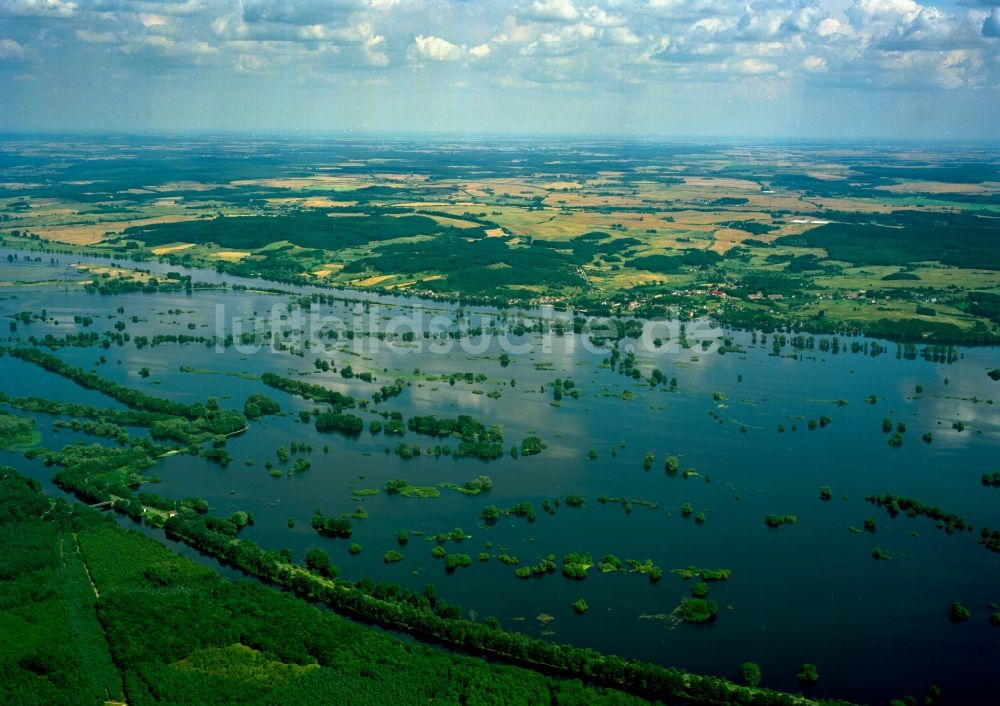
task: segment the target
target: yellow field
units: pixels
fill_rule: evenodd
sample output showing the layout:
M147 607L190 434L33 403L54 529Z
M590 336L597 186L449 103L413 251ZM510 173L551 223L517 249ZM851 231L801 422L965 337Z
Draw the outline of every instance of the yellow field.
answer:
M327 197L310 197L306 198L296 197L290 197L288 198L271 198L267 199L268 203L279 206L298 206L304 208L338 208L355 206L357 201L344 201L334 200Z
M196 246L192 243L179 243L172 245L162 246L151 249L151 252L156 255L162 255L185 250Z
M43 238L55 241L77 245L90 245L105 239L107 233L118 234L127 227L150 225L160 223L169 223L193 220L194 214L187 215L169 215L110 222L66 225L38 226L32 229Z
M353 285L361 287L369 287L378 285L388 280L393 279L397 275L389 274L384 275L378 275L359 280L352 281Z
M132 269L112 266L94 265L77 263L70 266L79 271L86 273L95 277L102 277L107 274L110 278L124 278L130 280L141 282L147 282L153 276L148 273L140 272Z
M998 184L993 184L992 188L988 183L980 184L935 182L931 181L909 181L887 186L879 186L875 189L895 193L926 193L935 194L958 193L988 193L997 191Z
M709 249L720 254L723 254L734 247L740 244L746 239L753 237L749 232L730 228L721 228L713 233L714 241Z
M246 251L215 251L210 253L212 257L229 262L238 262L248 257L253 253Z

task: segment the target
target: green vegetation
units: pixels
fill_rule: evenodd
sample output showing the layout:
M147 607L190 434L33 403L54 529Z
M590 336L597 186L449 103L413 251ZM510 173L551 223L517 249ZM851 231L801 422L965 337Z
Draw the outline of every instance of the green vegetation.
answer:
M0 450L15 446L28 444L37 442L39 436L35 429L33 419L0 412Z
M762 678L760 666L753 662L746 662L741 665L740 671L743 681L749 686L754 687L758 686Z
M771 513L765 516L764 521L767 526L772 528L776 528L784 524L793 524L797 523L797 515L779 515Z
M820 499L824 501L828 501L828 500L832 499L832 489L828 486L822 486L820 489Z
M571 608L577 615L581 615L585 613L590 609L586 601L582 597L571 604Z
M525 519L529 522L534 522L537 516L533 504L529 502L522 502L507 508L502 509L498 508L494 505L487 505L480 514L480 519L488 526L496 523L501 516L512 516Z
M383 558L383 563L393 563L401 561L404 559L404 555L397 551L393 550L389 550L384 553Z
M971 618L971 611L956 601L952 603L950 607L949 606L948 616L951 621L955 623L961 623Z
M201 404L183 404L152 396L106 380L97 375L72 366L53 356L44 353L36 349L19 347L9 351L13 356L73 381L81 387L94 390L113 398L132 409L184 418L194 421L197 428L219 435L232 434L246 429L246 419L240 412L214 409Z
M687 598L682 601L680 612L681 618L684 622L693 623L702 623L714 620L718 612L718 607L714 601L697 598Z
M315 426L317 431L321 432L338 431L351 436L357 436L363 431L364 423L361 418L353 414L331 411L318 414L315 418Z
M918 499L899 496L889 493L867 496L866 501L886 510L893 519L901 512L912 518L920 516L925 516L936 521L937 527L950 534L957 531L972 530L966 520L957 514L946 512L935 506L927 505ZM871 518L873 528L875 518ZM868 524L866 519L866 529Z
M408 481L401 479L392 479L386 482L385 489L386 493L390 495L398 495L409 498L421 498L428 499L440 497L440 491L434 487L423 487L410 485Z
M444 558L444 566L447 571L452 571L459 567L467 567L471 565L471 557L467 554L459 553L457 554L447 554Z
M443 488L451 489L466 495L477 495L483 492L489 491L493 485L492 479L488 476L484 475L480 475L475 479L459 484L447 482L440 483L438 487Z
M562 574L566 577L572 579L581 580L587 578L587 570L593 566L593 561L589 553L580 554L575 552L571 552L564 555L562 561Z
M823 248L833 260L845 261L858 265L901 265L921 261L936 261L957 267L1000 269L1000 258L989 245L989 233L995 227L990 219L970 213L903 211L894 211L860 223L834 222L809 230L802 234L779 239L780 244ZM949 236L947 242L941 242L940 233L942 228L947 229Z
M256 419L266 415L275 415L280 413L280 405L266 396L260 393L254 393L249 396L244 404L244 415L249 419Z
M808 663L803 663L799 669L796 676L799 681L804 684L815 684L820 679L817 671L815 665Z
M467 415L459 415L456 419L442 418L429 415L410 417L407 422L407 428L415 433L439 438L453 436L460 439L457 449L450 453L455 457L471 456L486 459L495 459L503 456L503 430L497 425L488 428L481 422Z
M318 385L306 383L267 372L261 376L261 382L270 387L317 402L328 403L337 408L353 407L357 404L354 398Z
M536 455L546 448L546 444L537 436L530 436L523 439L521 444L520 451L520 455Z
M322 511L318 510L314 514L311 523L312 527L320 534L326 536L345 538L350 538L352 534L353 530L350 520L345 517L326 517Z
M706 569L689 566L682 569L672 569L671 572L680 576L687 581L698 577L704 581L718 581L727 580L733 572L729 569Z

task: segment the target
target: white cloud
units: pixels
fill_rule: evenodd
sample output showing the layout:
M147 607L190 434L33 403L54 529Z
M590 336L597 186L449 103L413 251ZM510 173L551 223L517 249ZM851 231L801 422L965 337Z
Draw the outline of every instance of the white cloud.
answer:
M387 66L390 62L389 58L382 49L385 39L382 35L372 35L366 39L362 45L362 55L368 65L375 66Z
M76 38L85 43L111 43L116 41L116 37L114 33L110 31L104 32L95 32L88 29L78 29L75 33Z
M768 74L776 72L778 68L777 64L767 62L757 58L746 58L735 63L731 68L737 73L745 75L755 75Z
M825 18L816 25L815 33L818 35L825 38L846 32L849 28L844 27L840 21L834 18Z
M812 72L824 71L827 67L826 60L821 57L810 55L805 58L802 63L803 68L807 71Z
M13 59L20 59L24 57L24 48L16 40L5 38L0 40L0 60Z
M439 37L418 35L414 39L413 47L416 55L421 58L432 61L447 62L460 60L463 55L463 48Z
M239 54L234 64L237 71L245 73L253 73L258 72L266 68L268 64L267 60L262 56L258 54Z
M536 20L547 21L558 21L563 22L576 20L581 14L571 0L536 0L522 12L523 16Z
M641 41L639 38L632 30L627 27L612 27L604 31L604 36L611 44L622 45L638 45Z
M78 6L76 2L65 2L61 0L3 0L0 4L0 14L23 17L58 18L68 18L74 15Z
M219 53L219 49L203 41L193 39L178 41L166 36L158 35L151 35L128 38L126 43L122 45L121 49L124 54L139 54L146 53L168 58L196 58Z
M469 49L469 55L475 59L483 59L487 57L491 54L491 49L489 45L486 43L474 46Z

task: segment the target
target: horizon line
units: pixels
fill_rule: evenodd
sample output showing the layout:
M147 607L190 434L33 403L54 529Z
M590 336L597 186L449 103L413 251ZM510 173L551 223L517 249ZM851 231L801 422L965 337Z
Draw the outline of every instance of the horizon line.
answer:
M208 138L223 139L246 138L292 139L305 137L330 140L370 139L397 140L432 139L442 141L475 142L489 140L508 142L533 142L552 141L567 144L589 141L611 143L661 144L774 145L860 145L885 146L923 145L1000 147L1000 138L914 137L900 137L896 138L855 136L808 137L802 136L730 136L687 134L668 135L657 133L638 133L630 135L604 133L570 132L565 133L426 130L403 131L296 129L196 129L123 131L110 129L50 130L23 130L0 127L0 140L21 140L35 138L61 139L76 138L165 139Z

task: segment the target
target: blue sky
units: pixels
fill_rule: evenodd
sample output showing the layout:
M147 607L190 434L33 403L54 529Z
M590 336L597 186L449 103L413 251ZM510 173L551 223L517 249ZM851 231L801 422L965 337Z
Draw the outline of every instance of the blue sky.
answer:
M714 0L288 0L0 0L0 131L98 131L127 132L202 131L347 132L646 136L785 139L995 139L1000 119L1000 0L768 0L741 2Z

